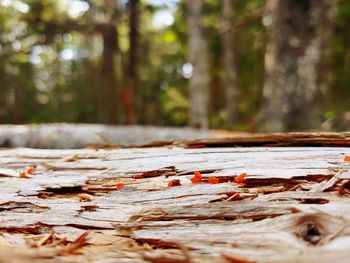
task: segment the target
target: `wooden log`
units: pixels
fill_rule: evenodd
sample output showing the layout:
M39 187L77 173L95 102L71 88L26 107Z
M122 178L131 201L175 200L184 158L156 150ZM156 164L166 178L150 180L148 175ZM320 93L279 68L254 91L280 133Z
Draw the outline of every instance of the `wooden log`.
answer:
M344 157L350 154L350 147L229 147L225 141L215 140L215 145L201 140L202 148L185 148L192 143L175 144L165 147L110 149L53 150L18 148L0 150L0 262L91 262L96 261L135 262L347 262L350 255L350 183L349 162L344 161ZM312 135L308 137L304 135L290 138L292 142L309 140L348 140L348 135L335 134L331 136ZM194 171L201 171L201 183L193 184ZM180 185L169 187L168 182L179 179ZM238 181L236 177L243 173L247 174ZM218 181L209 180L214 175ZM257 142L257 136L249 140Z
M20 147L43 148L57 148L61 149L68 148L82 148L89 144L102 145L114 145L125 146L147 144L157 141L159 143L166 141L181 139L194 139L207 138L208 134L205 130L199 130L188 128L165 127L145 126L139 126L133 125L125 126L94 124L79 124L58 123L54 124L42 124L20 125L0 125L0 146L7 147Z

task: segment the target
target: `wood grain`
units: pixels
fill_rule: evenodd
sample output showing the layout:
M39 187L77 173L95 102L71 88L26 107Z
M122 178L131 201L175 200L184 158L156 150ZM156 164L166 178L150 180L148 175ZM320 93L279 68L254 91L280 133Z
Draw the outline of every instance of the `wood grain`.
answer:
M141 262L348 262L350 254L350 163L343 160L345 155L350 155L350 147L228 147L232 142L215 140L199 142L210 147L192 148L180 147L174 144L167 147L112 149L49 150L20 148L0 150L0 262ZM204 183L191 184L194 171L201 171ZM19 177L19 173L35 166L34 174L27 179ZM246 181L242 184L233 183L234 177L247 172ZM167 187L169 180L180 179L181 186ZM208 176L217 176L219 184L207 184ZM328 143L340 140L340 136L327 137ZM294 140L306 142L306 138L302 136ZM319 137L310 136L318 142L322 141ZM231 198L235 192L240 198ZM349 138L344 134L343 142Z

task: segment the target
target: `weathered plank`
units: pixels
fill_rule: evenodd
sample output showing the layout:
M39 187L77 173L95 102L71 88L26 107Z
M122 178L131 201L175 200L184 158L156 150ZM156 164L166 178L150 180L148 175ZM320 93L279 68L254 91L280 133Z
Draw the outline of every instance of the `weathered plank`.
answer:
M183 148L173 145L166 147L115 149L47 150L21 148L0 150L0 262L86 262L90 261L137 262L330 262L347 262L350 252L350 183L349 162L344 162L344 155L350 155L350 148L330 147L235 147ZM192 184L191 180L195 171L201 171L204 183ZM243 183L234 183L235 177L242 173L248 173ZM27 178L21 178L20 173L33 166L34 175L26 174ZM181 186L168 187L168 181L180 179ZM209 176L217 176L219 184L207 183ZM88 229L93 231L84 234Z

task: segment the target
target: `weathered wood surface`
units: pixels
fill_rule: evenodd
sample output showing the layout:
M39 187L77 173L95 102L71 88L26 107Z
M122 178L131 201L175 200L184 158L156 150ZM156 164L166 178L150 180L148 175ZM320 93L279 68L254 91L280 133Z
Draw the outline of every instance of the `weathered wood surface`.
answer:
M126 146L131 145L147 144L156 141L167 141L179 139L199 139L208 137L208 132L189 128L162 127L150 126L125 126L94 124L79 124L57 123L55 124L42 124L20 125L0 125L0 146L13 147L48 148L82 148L89 144L94 144L103 145L110 144Z
M190 128L161 127L151 126L118 126L95 124L78 124L59 123L55 124L9 125L0 125L0 147L17 147L69 149L83 148L87 146L122 147L141 146L145 147L171 145L192 147L199 146L215 147L258 146L338 146L350 146L350 132L337 133L325 132L308 132L264 134L256 134L222 130L198 130Z
M47 150L18 148L0 150L0 262L160 262L164 263L213 262L350 262L350 163L343 161L345 155L350 155L350 148L330 147L251 147L247 148L217 147L188 149L173 146L167 147L117 149ZM215 175L221 181L217 184L191 184L194 171L201 171L204 178ZM20 178L19 173L31 166L36 166L35 173L28 178ZM246 182L239 184L231 181L240 173L247 173ZM168 181L180 178L181 186L167 187ZM86 238L80 236L88 230L92 230ZM120 188L122 182L125 186Z

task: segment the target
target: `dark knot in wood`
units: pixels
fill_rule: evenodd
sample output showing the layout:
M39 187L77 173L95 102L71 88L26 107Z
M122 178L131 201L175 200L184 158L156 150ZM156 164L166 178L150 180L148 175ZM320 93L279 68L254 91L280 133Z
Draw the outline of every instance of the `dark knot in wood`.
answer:
M308 215L299 219L296 234L299 238L301 238L305 241L313 245L315 245L321 241L323 236L324 236L324 230L321 223L320 222L316 215Z

